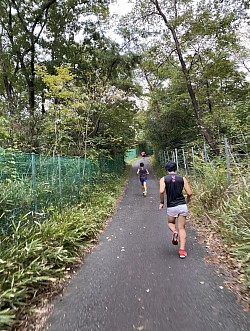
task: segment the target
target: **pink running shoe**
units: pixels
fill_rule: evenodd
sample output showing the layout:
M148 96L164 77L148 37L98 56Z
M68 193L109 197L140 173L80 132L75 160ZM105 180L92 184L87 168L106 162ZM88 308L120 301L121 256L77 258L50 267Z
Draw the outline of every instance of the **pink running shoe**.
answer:
M172 244L174 245L178 245L178 234L176 230L174 233L173 231L172 238Z
M185 250L181 250L180 248L179 253L180 258L184 259L187 255L187 252Z

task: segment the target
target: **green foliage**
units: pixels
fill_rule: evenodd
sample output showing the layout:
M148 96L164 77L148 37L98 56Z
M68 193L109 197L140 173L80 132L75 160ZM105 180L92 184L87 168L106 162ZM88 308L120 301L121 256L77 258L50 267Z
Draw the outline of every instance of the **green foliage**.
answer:
M80 262L83 251L89 244L94 242L103 226L104 222L107 218L112 213L117 196L119 195L129 172L125 175L119 176L109 175L104 183L96 184L92 187L92 193L87 204L84 202L78 206L73 208L65 208L61 213L56 211L53 214L48 220L42 223L38 223L28 222L23 219L17 224L13 223L13 236L1 235L0 250L1 259L0 260L0 327L6 330L10 330L14 324L18 325L23 313L28 312L39 300L39 296L55 284L58 279L63 278L66 274L66 270L73 268L75 264Z
M231 127L230 125L231 130L231 134L236 134L239 132L246 133L250 131L250 99L249 94L246 99L237 102L233 115L231 119Z
M180 99L183 97L179 95L171 96L166 93L165 94L166 99L162 101L161 108L161 112L156 115L154 111L149 111L145 118L144 126L145 134L149 142L153 145L156 150L164 150L173 146L176 148L180 148L189 142L193 140L195 136L199 135L194 119L190 110L187 106L189 102L187 97L185 100L188 103L184 104L185 103L181 104Z
M250 213L250 201L249 186L239 185L238 181L233 182L232 186L228 188L225 166L222 165L226 163L221 159L216 159L211 165L206 167L203 162L198 163L196 159L196 164L200 174L196 182L191 180L193 190L192 207L192 212L198 215L208 215L213 221L209 226L220 233L229 247L232 255L240 264L243 274L242 278L246 286L250 288L250 272L249 265L250 257L249 253L250 249L250 225L249 221ZM247 181L249 184L249 175Z
M14 147L24 151L34 151L45 154L59 153L69 155L92 156L96 157L98 153L107 156L114 155L117 151L124 152L130 145L134 138L133 117L137 109L136 105L131 97L140 93L139 84L134 84L132 73L139 60L137 56L131 51L126 54L121 54L120 46L104 35L104 25L107 20L109 0L97 0L91 1L91 5L85 1L36 1L32 0L19 3L8 1L0 5L0 14L2 29L0 44L1 61L0 84L1 107L0 136L4 147Z
M145 117L145 125L146 137L155 148L162 149L173 146L180 147L185 143L205 138L214 151L218 150L216 146L223 135L228 135L236 131L241 124L237 115L236 124L233 120L235 116L235 106L238 102L243 104L247 99L249 84L234 54L243 53L244 47L240 45L238 35L246 14L241 2L234 3L230 1L224 2L202 1L185 1L171 2L164 0L157 1L157 7L155 2L137 0L131 14L122 20L121 32L127 41L139 39L141 43L134 43L141 57L140 68L140 79L145 82L148 105Z
M154 156L151 157L151 161L154 171L155 175L160 179L162 177L166 175L166 171L164 167L160 165L157 159L154 154Z
M196 157L195 162L196 175L198 176L198 180L193 182L192 186L194 193L193 199L195 207L194 208L195 213L199 214L203 214L215 208L219 208L223 202L223 200L227 198L227 191L228 187L227 174L225 167L225 160L221 159L218 159L206 165L204 160L200 159Z
M77 154L86 157L95 156L112 156L118 153L123 153L132 143L134 139L134 134L133 119L137 109L135 102L129 99L130 92L125 94L124 91L114 87L107 83L103 86L103 78L97 77L92 81L92 76L88 80L88 84L83 84L77 81L75 76L69 66L61 67L54 67L55 74L51 75L46 68L37 66L37 72L48 89L46 96L48 98L49 108L46 116L40 129L40 140L39 145L46 151L50 148L55 153ZM57 101L55 104L53 100Z
M249 269L250 261L250 221L249 223L250 215L250 201L249 186L247 190L242 190L239 192L235 192L231 195L229 200L224 201L223 208L219 215L217 216L220 221L221 227L220 231L223 236L230 246L232 255L234 257L239 261L244 272L244 276L243 277L246 284L250 289L250 267Z
M91 187L97 182L105 182L110 173L121 174L124 169L124 164L123 155L117 155L113 159L109 158L104 158L97 160L91 160L82 158L62 157L46 157L41 155L29 154L5 150L0 150L0 157L1 171L0 178L1 184L0 199L1 203L0 212L0 231L9 231L12 221L18 222L19 219L35 219L40 221L48 217L55 209L76 204L79 200L88 201L91 194Z

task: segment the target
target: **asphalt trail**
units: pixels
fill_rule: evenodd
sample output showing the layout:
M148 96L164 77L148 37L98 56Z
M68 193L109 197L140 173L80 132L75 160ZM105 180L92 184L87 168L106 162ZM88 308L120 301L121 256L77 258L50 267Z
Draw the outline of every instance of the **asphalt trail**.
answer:
M47 323L46 330L53 331L155 331L250 331L250 316L236 302L235 296L225 288L222 278L218 276L213 267L206 264L202 258L207 254L204 248L194 240L195 232L187 225L187 245L188 257L182 261L178 256L178 247L171 245L171 234L167 228L165 210L158 210L159 202L159 183L152 173L148 158L145 163L151 173L148 182L148 195L145 199L141 193L138 179L136 175L136 170L141 160L136 161L133 166L127 189L118 209L94 250L85 257L83 264L66 289L62 298L57 298L54 303L54 309Z

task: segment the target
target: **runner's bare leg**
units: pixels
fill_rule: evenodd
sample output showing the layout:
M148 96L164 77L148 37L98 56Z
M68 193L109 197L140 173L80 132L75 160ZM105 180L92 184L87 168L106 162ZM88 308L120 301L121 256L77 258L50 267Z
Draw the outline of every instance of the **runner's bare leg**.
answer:
M178 229L180 241L180 248L181 250L185 250L186 238L186 232L185 228L186 220L186 216L179 215L178 220Z
M174 232L176 231L176 226L175 224L176 218L169 215L167 215L168 226L171 231Z

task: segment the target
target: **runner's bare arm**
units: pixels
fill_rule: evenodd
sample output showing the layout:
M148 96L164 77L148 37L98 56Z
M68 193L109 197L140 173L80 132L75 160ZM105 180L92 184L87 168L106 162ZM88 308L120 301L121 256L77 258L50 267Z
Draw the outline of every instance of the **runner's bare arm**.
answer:
M188 182L186 178L184 176L183 180L184 178L184 188L187 195L187 199L186 200L188 204L191 200L192 192Z
M160 180L160 202L159 209L162 209L164 205L164 201L165 187L165 183L164 178L163 176Z

